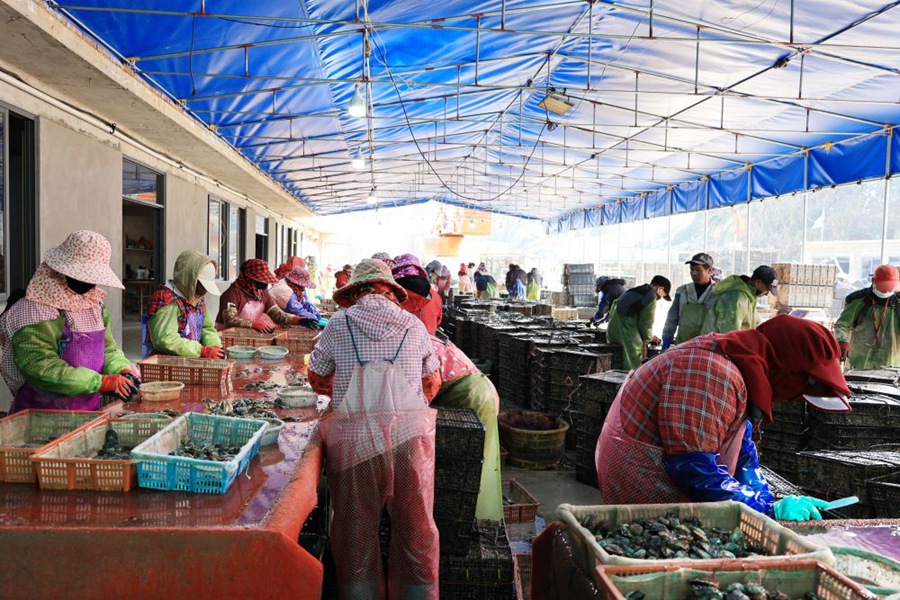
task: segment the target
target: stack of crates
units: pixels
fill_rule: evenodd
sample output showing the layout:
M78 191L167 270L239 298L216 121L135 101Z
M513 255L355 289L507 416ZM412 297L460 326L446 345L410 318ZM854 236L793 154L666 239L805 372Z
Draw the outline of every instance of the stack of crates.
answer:
M470 545L481 478L485 430L476 413L471 409L459 409L441 408L438 412L435 437L435 475L433 515L440 534L441 555L466 555Z
M779 283L779 298L769 295L771 306L782 305L794 307L815 308L831 308L834 298L834 287L837 273L835 265L824 265L789 263L772 263Z
M514 571L512 549L503 522L497 521L477 520L475 527L475 534L467 553L463 556L450 556L442 554L440 559L439 576L440 598L444 600L511 600L514 596Z
M591 307L596 305L595 277L593 264L564 264L562 283L574 307Z
M806 403L801 401L775 403L772 410L774 422L763 424L761 442L757 445L761 464L771 469L792 483L798 482L800 471L800 464L798 452L804 449L807 440L808 418L808 412Z
M855 495L861 500L858 504L841 509L850 518L873 518L877 516L873 498L870 494L871 482L885 476L900 472L900 452L885 450L861 451L838 451L822 450L799 453L800 467L800 477L798 483L809 495L825 499L835 499Z
M597 443L607 414L621 385L627 376L627 372L620 370L609 370L604 372L580 377L580 385L573 397L575 408L571 411L572 427L575 431L575 448L576 452L575 467L576 481L596 487L597 480L594 456Z
M550 359L548 392L545 410L558 414L567 422L572 423L573 419L572 413L578 414L582 412L580 403L582 398L578 393L582 383L581 376L608 371L612 368L613 354L600 352L588 345L556 351ZM576 433L571 427L567 436L567 447L576 448Z

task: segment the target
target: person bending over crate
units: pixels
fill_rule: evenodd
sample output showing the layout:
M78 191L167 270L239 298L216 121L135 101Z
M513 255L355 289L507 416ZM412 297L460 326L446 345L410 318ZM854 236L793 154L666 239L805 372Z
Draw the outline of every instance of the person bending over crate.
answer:
M815 322L781 314L753 329L699 336L677 346L634 370L620 388L606 418L594 453L601 496L605 504L677 503L733 500L781 520L821 519L818 510L828 503L807 496L791 496L775 502L761 471L752 432L764 420L771 423L773 402L795 401L803 397L812 407L837 413L850 410L846 397L851 395L839 365L840 349L833 334Z
M188 249L179 255L174 266L173 279L156 290L152 295L148 309L146 345L148 349L147 355L162 354L190 357L224 359L226 355L211 315L206 309L205 298L207 293L217 297L221 293L215 281L216 265L212 258Z
M61 245L46 252L43 261L28 285L25 296L9 309L0 320L0 349L3 355L0 371L14 397L10 413L30 408L74 410L98 410L101 404L101 393L109 393L127 401L135 394L141 382L115 341L109 324L110 314L102 303L107 294L99 285L121 289L125 288L109 266L111 247L107 239L94 231L78 230L69 235Z
M281 309L290 314L300 317L300 325L310 329L322 329L327 323L327 319L322 318L318 310L308 298L307 291L316 288L303 259L299 257L290 257L287 261L278 267L275 272L276 277L280 278L279 282L269 289L269 293Z

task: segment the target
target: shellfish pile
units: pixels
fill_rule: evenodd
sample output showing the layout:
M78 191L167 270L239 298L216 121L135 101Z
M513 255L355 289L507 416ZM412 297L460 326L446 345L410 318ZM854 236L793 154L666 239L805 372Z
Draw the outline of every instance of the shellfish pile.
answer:
M680 520L673 512L661 517L635 520L618 526L613 526L594 515L587 515L580 523L593 534L598 544L609 554L636 559L729 559L766 554L764 549L748 540L739 527L731 531L703 527L701 520L691 515Z
M687 600L793 600L790 596L779 590L768 590L758 583L733 583L728 585L723 589L714 578L697 578L690 582L691 592ZM651 600L643 591L632 591L625 595L626 600ZM795 600L823 600L821 596L813 592L808 592Z
M225 400L220 402L210 399L205 400L207 411L211 414L225 416L247 418L278 418L274 410L276 407L281 408L277 401L246 398L233 401Z
M121 447L117 432L112 429L108 429L105 434L104 445L93 458L103 460L125 460L130 459L130 448Z
M183 439L180 445L168 454L173 456L186 457L202 460L225 462L232 460L240 451L242 446L238 445L233 446L225 444L195 444L191 439Z

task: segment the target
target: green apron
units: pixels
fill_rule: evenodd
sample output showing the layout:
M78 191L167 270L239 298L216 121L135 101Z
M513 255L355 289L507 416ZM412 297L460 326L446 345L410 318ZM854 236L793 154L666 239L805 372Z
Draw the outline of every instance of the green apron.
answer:
M708 314L708 308L704 303L688 303L681 305L676 338L676 343L680 343L706 333L704 325L706 322Z
M900 301L892 298L885 311L885 304L872 306L871 297L849 301L834 326L836 336L839 341L849 341L850 345L848 360L849 367L859 369L874 369L886 366L900 367L900 305ZM878 322L878 331L876 336L875 323Z

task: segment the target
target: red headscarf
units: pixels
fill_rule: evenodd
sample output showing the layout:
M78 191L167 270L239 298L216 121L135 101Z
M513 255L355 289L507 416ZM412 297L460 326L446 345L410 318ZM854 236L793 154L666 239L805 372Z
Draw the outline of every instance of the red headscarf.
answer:
M282 279L293 270L299 271L306 268L306 263L301 257L294 256L290 257L276 269L274 274L277 278Z
M725 334L714 334L719 347L739 369L747 387L749 401L762 410L767 420L772 422L772 403L798 399L807 388L809 376L831 388L835 395L850 396L851 392L846 385L839 363L840 349L833 334L820 324L788 315L779 315L760 325L757 329L736 331Z
M467 275L467 268L465 263L461 263L460 268L458 275Z

